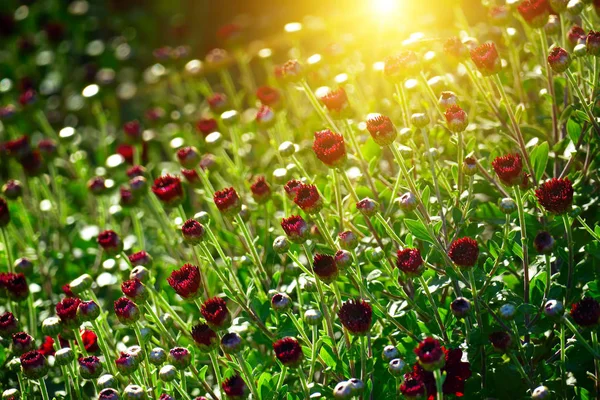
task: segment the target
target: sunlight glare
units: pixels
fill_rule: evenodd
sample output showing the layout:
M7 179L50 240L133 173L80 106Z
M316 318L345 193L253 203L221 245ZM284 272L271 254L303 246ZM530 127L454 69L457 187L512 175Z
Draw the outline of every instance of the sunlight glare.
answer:
M379 14L384 15L397 11L399 4L400 0L369 0L371 4L371 8L375 13Z

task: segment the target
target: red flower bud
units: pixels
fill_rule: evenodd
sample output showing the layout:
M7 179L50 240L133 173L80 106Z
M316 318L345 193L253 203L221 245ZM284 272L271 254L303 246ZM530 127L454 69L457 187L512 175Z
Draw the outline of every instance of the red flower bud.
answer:
M377 115L370 118L366 121L368 131L373 139L379 146L383 147L391 145L397 137L397 132L396 128L388 117L383 115Z
M321 254L315 254L313 262L313 271L316 276L321 280L326 283L332 283L337 277L339 273L334 257L329 255Z
M467 128L468 124L468 118L467 114L460 106L456 105L452 105L446 109L444 114L448 128L451 131L455 133L463 132Z
M518 11L523 18L531 27L536 28L542 28L547 24L550 13L550 8L546 0L525 0L517 7Z
M408 399L416 399L421 397L426 394L425 385L421 377L417 372L411 372L404 375L404 380L399 389L403 396Z
M179 161L183 168L190 169L195 169L198 165L200 161L201 157L198 150L194 146L184 147L179 149L176 154Z
M191 331L191 335L199 349L204 352L209 352L219 347L219 338L214 330L213 330L206 324L201 323L194 326Z
M409 277L417 277L421 276L424 270L423 260L420 253L419 249L410 249L408 248L403 250L398 250L397 254L396 267L403 272Z
M0 317L0 336L6 337L18 330L18 321L15 317L11 312L5 311Z
M474 63L483 76L488 76L493 75L497 73L501 70L502 66L500 58L494 43L489 42L481 45L472 50L471 51L471 58Z
M127 297L136 302L142 303L148 298L149 294L147 289L144 285L138 278L134 278L123 282L121 285L121 288L123 292Z
M105 252L110 255L114 255L118 254L123 251L123 244L120 238L113 230L107 230L100 233L97 239L98 244L102 247Z
M428 337L420 342L418 346L413 350L421 367L427 371L432 371L441 369L445 363L445 351L438 341L430 337Z
M20 356L21 366L24 375L28 378L34 380L41 379L47 374L49 369L46 358L38 351L34 350L26 353Z
M224 189L220 191L215 192L213 197L215 204L221 213L228 216L233 216L237 214L241 211L242 204L240 199L237 193L233 187L229 187Z
M25 353L34 349L35 343L33 337L25 332L19 332L12 335L12 346L13 352L19 355Z
M313 150L318 159L328 166L333 168L341 166L346 162L347 157L344 139L342 135L333 132L329 130L324 130L315 133L314 137Z
M308 225L304 219L300 216L293 215L287 218L283 218L281 222L281 226L286 234L289 240L295 243L302 244L308 239L310 232Z
M331 114L336 117L341 117L344 112L349 109L348 97L345 91L342 87L335 90L331 90L326 94L320 97L320 100Z
M554 72L559 74L565 72L569 67L571 63L571 57L567 51L559 47L554 47L551 51L547 59L549 64Z
M587 50L588 54L589 54L596 57L600 57L600 32L596 31L590 30L587 36L586 43Z
M122 375L127 376L131 375L138 369L139 363L138 359L132 355L126 352L121 352L119 358L115 360L115 362L117 369Z
M301 364L303 357L302 349L299 343L295 338L291 337L285 337L277 341L273 345L274 352L277 358L284 366L292 368L297 367Z
M267 86L260 86L256 92L256 96L260 102L264 105L275 108L280 104L281 95L277 89Z
M142 266L147 267L151 266L153 261L151 256L145 251L143 250L130 255L128 256L129 260L133 266Z
M266 202L270 199L271 195L271 189L269 185L265 180L263 176L257 178L255 182L251 185L251 189L252 195L254 199L257 203L262 204Z
M208 98L207 99L210 108L213 112L218 113L225 111L229 103L228 99L226 95L222 93L214 93L213 95Z
M206 233L203 225L199 222L193 219L189 219L183 224L181 229L184 240L189 244L194 245L199 244L204 238Z
M590 297L586 297L578 302L573 304L571 308L570 314L573 319L575 323L582 327L593 327L600 324L600 303L596 300Z
M196 127L198 131L202 133L205 137L209 134L218 130L218 126L217 121L213 118L204 118L200 120L196 123Z
M118 320L125 325L129 325L134 324L138 320L140 316L140 312L136 304L126 297L122 297L114 302L114 310Z
M476 265L479 254L479 250L477 242L473 239L468 237L464 237L456 240L451 244L448 253L449 258L457 265L462 268L469 268Z
M24 300L28 297L29 293L29 288L26 277L23 273L0 273L0 294L5 291L9 298L14 301L19 302Z
M298 82L303 76L303 68L301 64L296 60L288 60L281 68L282 75L283 79L289 82Z
M99 358L93 355L86 357L81 357L78 359L79 369L80 374L83 379L96 379L102 374L103 368Z
M293 201L295 198L298 190L304 185L302 181L293 179L289 181L288 181L284 187L284 189L289 199Z
M5 197L10 200L15 200L23 196L23 187L20 181L11 179L6 182L2 187L2 191ZM2 213L1 208L0 210L0 216Z
M451 37L446 40L444 44L444 53L450 57L458 61L463 61L469 59L469 50L465 44L464 44L460 38L455 36L456 37Z
M231 321L231 316L227 308L226 301L219 297L214 297L207 300L203 303L200 311L210 327L217 330L229 328Z
M125 134L126 138L129 143L138 143L142 141L142 130L140 122L137 119L132 121L126 122L123 126L123 130Z
M227 398L232 399L242 399L246 397L248 390L247 386L243 379L238 375L234 375L234 376L227 378L222 382L221 386Z
M190 264L185 264L178 270L174 270L167 280L169 284L175 291L181 297L188 300L192 300L200 296L200 287L201 279L200 272L198 267Z
M498 352L503 353L507 352L512 345L512 340L511 335L504 331L497 331L489 335L489 339L494 349Z
M419 61L415 52L411 51L406 51L397 55L386 57L384 64L384 74L389 78L396 81L401 81L415 74L419 68Z
M276 117L275 113L271 107L265 105L262 105L257 112L256 117L256 121L259 126L265 129L268 129L274 126Z
M165 205L169 207L176 207L183 201L184 193L180 178L170 175L166 175L156 179L151 189L158 199Z
M572 47L574 47L578 44L585 44L587 40L587 35L583 29L579 26L574 24L568 32L567 35L568 40Z
M572 184L568 178L553 178L543 184L534 192L540 205L548 212L554 214L563 214L569 211L572 205L574 192Z
M522 171L523 165L519 154L509 154L509 155L497 157L493 160L492 165L499 179L507 186L512 186L520 184L522 180Z
M295 204L308 214L313 214L317 213L321 210L323 206L323 202L321 198L315 185L306 185L302 184L297 190L294 199Z
M341 322L346 329L355 335L364 335L371 329L372 315L372 308L368 303L362 300L349 300L342 305L338 313Z

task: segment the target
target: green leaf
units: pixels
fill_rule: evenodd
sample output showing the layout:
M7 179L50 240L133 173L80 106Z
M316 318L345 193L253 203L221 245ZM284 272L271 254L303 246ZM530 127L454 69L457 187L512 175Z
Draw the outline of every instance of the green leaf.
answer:
M577 143L581 134L582 130L581 125L574 120L570 118L567 122L567 133L570 139L573 143Z
M426 241L430 243L434 242L428 231L422 222L415 220L405 219L405 223L410 232L418 239Z
M531 160L535 174L536 182L540 180L546 168L548 160L549 147L548 142L545 142L535 147L531 153Z

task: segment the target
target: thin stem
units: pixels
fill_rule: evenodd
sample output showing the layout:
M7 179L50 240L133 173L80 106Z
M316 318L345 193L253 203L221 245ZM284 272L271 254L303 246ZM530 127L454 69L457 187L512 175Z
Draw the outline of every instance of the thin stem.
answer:
M534 386L529 376L525 371L522 365L519 361L516 356L513 352L509 352L508 354L510 358L522 377L527 383L530 388L533 390Z
M186 392L176 380L171 381L171 383L181 395L185 400L192 400L191 396Z
M49 397L47 389L44 378L40 378L38 381L39 383L40 389L42 396L43 400L49 400Z
M256 387L256 385L253 378L253 374L249 371L248 366L247 366L245 361L240 354L236 354L236 358L244 376L245 376L247 382L246 382L254 398L259 399L258 395L258 391Z
M402 117L403 126L408 128L409 124L409 117L410 119L409 111L407 105L403 82L395 83L395 88L396 92L397 100L401 107Z
M394 231L393 229L388 223L382 215L379 212L375 214L375 218L381 223L386 231L392 238L395 241L403 247L407 247L404 243L400 238Z
M213 351L209 353L209 355L214 372L217 385L219 388L221 385L222 379L222 375L221 375L219 366L218 361L218 351Z
M468 272L473 300L475 306L477 322L479 326L479 329L483 329L483 326L481 316L481 311L479 305L479 298L477 294L477 290L475 278L473 271L473 268L470 268Z
M307 379L303 370L300 366L297 370L298 371L298 375L299 377L306 397L304 398L309 399L310 397L310 392L308 384Z
M320 213L318 213L314 215L314 220L321 234L326 241L328 245L332 250L336 250L338 248L335 244Z
M574 267L574 247L572 229L571 224L569 218L567 214L562 216L567 238L568 252L568 260L567 281L566 288L565 301L568 301L572 286Z
M329 128L336 132L340 132L340 131L335 124L328 114L327 114L314 93L310 87L306 80L303 79L300 83L303 88L306 95L308 99L312 106L319 115L323 121L329 126Z
M341 193L340 182L339 184L338 174L335 169L332 172L333 182L333 186L335 194L336 203L338 211L339 219L339 232L344 232L344 214Z
M542 64L545 65L548 88L552 103L552 121L553 143L555 144L559 142L558 111L556 99L555 95L553 75L552 70L548 61L548 41L545 29L539 29L540 37L541 41L542 55ZM556 155L557 159L555 162L559 161L558 160L558 154Z
M427 283L422 275L420 275L419 278L420 283L425 292L428 299L433 310L434 316L438 324L441 333L444 339L444 341L448 343L449 341L443 322L439 314L439 311L436 304L430 291Z
M83 357L87 357L88 354L84 344L81 335L81 331L80 333L79 328L75 328L77 329L74 329L74 333L75 339L78 345L79 349L79 351L85 356Z
M587 104L586 99L579 86L576 80L571 71L567 68L566 73L567 77L572 86L575 91L577 96L580 100L590 121L593 125L595 129L597 134L600 134L600 127L597 122L596 118L593 114L593 102L591 105Z
M255 265L257 266L260 272L263 281L261 286L259 287L262 291L266 293L264 286L268 287L268 276L264 266L253 241L250 233L245 223L239 214L235 216L235 220L239 227L250 251L250 253Z
M366 382L366 378L367 374L366 369L366 359L367 353L365 341L365 337L360 335L359 339L360 343L361 368L361 380L362 382Z
M560 324L560 355L561 363L560 367L561 371L561 384L563 392L564 398L567 398L566 373L566 333L565 324Z
M11 248L11 244L8 238L7 232L5 227L1 227L0 230L2 234L2 238L4 246L6 251L6 255L8 267L8 272L13 272L13 266L14 268L13 262L14 262Z
M569 318L565 316L563 320L564 325L570 329L576 337L579 343L583 345L592 355L596 359L600 359L600 354L595 351L594 349L583 336L575 325L571 322Z
M428 135L426 129L420 129L424 142L428 156L432 179L434 183L434 187L436 194L437 199L440 207L440 217L442 221L442 229L444 233L444 237L446 242L448 240L448 236L446 224L446 219L444 211L444 207L439 186L437 176L435 169L435 162L433 156L429 150L430 146ZM459 169L461 169L460 164L459 165Z
M596 358L594 359L595 377L596 377L595 382L596 387L597 395L600 399L600 361ZM598 335L597 331L593 330L591 332L592 345L596 353L596 354L600 354L600 348L598 342Z
M435 369L434 371L434 375L436 386L436 399L439 400L443 400L443 385L445 378L442 374L441 369Z
M523 296L525 305L529 304L529 288L530 282L529 275L528 252L528 239L526 229L525 217L523 201L521 192L518 186L514 186L514 193L517 206L519 219L519 223L521 231L522 258L522 262L524 281L524 291ZM529 325L529 315L526 307L524 317L525 321L525 325ZM528 342L528 335L525 335L525 341Z

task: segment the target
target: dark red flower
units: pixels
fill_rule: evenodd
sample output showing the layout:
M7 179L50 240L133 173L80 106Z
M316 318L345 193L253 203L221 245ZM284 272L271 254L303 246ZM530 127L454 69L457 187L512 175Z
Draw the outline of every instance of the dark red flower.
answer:
M290 241L300 244L304 243L308 239L310 232L308 225L304 219L301 216L293 215L287 218L283 218L281 222L281 226Z
M202 323L196 325L192 327L191 333L192 337L197 345L201 350L205 352L209 352L217 348L219 344L219 338L215 331L211 329L209 325Z
M424 383L419 374L412 372L404 375L404 380L399 389L403 396L404 396L408 399L415 399L425 395L425 387Z
M115 360L115 363L118 371L123 375L128 376L135 372L139 366L139 362L137 358L130 354L126 352L121 352L119 358Z
M91 353L95 353L99 351L98 339L96 334L93 330L83 329L81 332L81 336L84 347L87 352Z
M26 299L29 294L29 288L26 277L23 273L12 273L0 273L0 291L5 292L11 300L19 302Z
M320 97L320 101L324 104L328 111L331 112L338 113L348 106L348 98L345 90L340 86L337 90L331 90L325 95Z
M455 60L461 61L465 60L469 58L469 50L459 37L454 36L447 39L444 44L444 53L452 58L457 59Z
M355 335L363 335L370 331L372 319L372 309L370 305L363 300L349 300L343 304L338 313L341 322L348 331Z
M122 323L126 325L130 325L134 323L138 320L140 316L140 312L136 304L132 301L126 297L122 297L114 302L114 310L118 320Z
M210 327L217 330L222 329L228 328L231 323L231 316L228 310L227 306L226 301L219 297L215 297L206 300L203 304L200 311Z
M294 179L288 181L284 187L284 189L289 199L292 200L296 197L297 191L304 185L302 181Z
M147 267L151 266L153 261L151 256L145 251L143 250L132 254L128 256L129 260L133 266L142 266Z
M168 361L178 369L183 370L189 366L191 362L191 354L187 348L180 347L176 347L169 350Z
M43 354L38 351L34 350L26 353L20 356L21 366L24 375L28 378L34 380L40 379L46 375L48 371L48 366L47 361Z
M414 352L421 367L427 371L431 371L441 369L445 363L445 354L444 349L436 339L429 337L420 342L414 350Z
M87 183L87 187L90 192L94 195L101 195L107 192L106 182L105 178L100 176L96 176L89 179Z
M333 132L329 130L325 130L314 133L314 137L313 150L318 159L331 168L342 166L346 161L347 157L344 139L342 135Z
M549 232L545 231L540 231L536 236L534 240L534 246L538 252L538 253L543 254L547 254L551 253L554 247L554 243L555 243L554 239Z
M572 184L568 178L553 178L543 184L534 192L540 205L548 212L554 214L563 214L570 210L572 205L574 192Z
M281 71L283 79L289 82L298 82L302 78L303 74L303 68L298 60L287 60L281 67Z
M275 113L271 107L264 105L262 105L257 112L255 119L258 125L264 129L268 129L273 127L276 121L276 117Z
M268 184L263 176L259 176L256 180L251 186L251 190L253 198L257 203L262 204L266 202L270 199L271 195L271 188L269 184Z
M146 169L144 166L140 165L136 165L128 168L126 172L127 176L131 179L132 179L139 176L144 177L146 173Z
M13 351L17 354L22 354L26 352L34 349L35 343L33 337L25 332L17 332L12 335L12 347Z
M188 244L195 245L199 243L204 239L206 232L203 225L199 222L193 219L188 219L182 226L181 230L184 239Z
M453 262L460 267L465 268L473 267L477 262L479 254L479 250L477 242L473 239L468 237L464 237L455 240L450 246L448 253L448 255Z
M589 54L596 57L600 57L600 32L591 30L588 33L586 41L586 45L588 54Z
M384 74L389 78L395 80L402 80L418 72L419 66L419 60L415 52L411 51L406 51L396 55L387 57L384 62Z
M557 46L552 49L547 59L549 64L554 72L559 74L566 71L569 67L571 63L571 58L568 52L562 48Z
M203 134L205 137L209 134L218 130L218 125L217 121L213 118L202 118L197 122L196 126L197 130Z
M284 337L273 344L274 351L277 358L284 366L293 368L299 366L302 360L303 356L302 349L299 343L295 338L291 337Z
M296 191L296 195L294 198L294 203L304 211L309 214L313 214L317 213L321 210L323 206L323 202L315 185L306 185L302 184Z
M200 161L201 157L199 151L195 147L191 146L187 146L179 149L176 154L179 162L183 168L190 169L195 169L198 165Z
M481 45L472 50L471 51L471 58L478 69L484 76L494 75L500 71L502 67L500 58L494 43L489 42Z
M200 295L200 289L201 279L200 272L198 267L190 264L185 264L178 270L174 270L167 280L170 286L174 289L177 294L185 299L192 300L196 298Z
M587 39L587 35L583 29L579 26L574 24L568 32L567 35L568 40L572 47L574 47L578 44L585 44Z
M5 337L17 331L18 327L18 321L12 313L7 311L0 315L0 335Z
M120 205L125 208L134 206L134 205L138 204L139 200L139 199L129 188L122 186L119 188L119 192L120 196L119 203Z
M441 371L445 376L445 380L442 388L445 395L453 395L460 397L464 396L465 382L471 375L470 364L462 361L462 356L463 352L459 349L454 349L448 350L444 349L445 357L445 364ZM419 363L415 363L413 367L413 374L417 376L420 381L422 381L426 388L427 400L434 400L436 396L436 384L434 374L422 368Z
M8 225L10 221L10 213L8 205L6 201L2 198L0 198L0 227L4 227Z
M419 249L413 248L415 249L407 248L408 249L398 250L397 253L396 267L403 272L409 277L417 277L422 275L424 268L423 260L420 253Z
M22 92L19 96L18 100L21 106L26 107L33 104L37 101L37 96L38 98L36 91L33 89L27 89Z
M79 298L73 297L67 297L62 300L57 304L55 309L58 316L64 324L72 327L77 324L77 309L81 301Z
M141 142L142 138L142 130L140 122L137 120L131 120L133 121L126 122L123 126L123 130L125 134L127 141L131 143L137 143Z
M105 230L99 234L97 240L98 244L102 247L105 252L110 255L115 255L120 253L123 249L123 244L119 236L114 231L110 230Z
M521 158L519 154L508 154L508 155L496 157L493 161L492 165L499 179L506 185L511 186L520 184L522 180L522 171L523 167Z
M103 370L99 357L91 355L93 356L79 357L78 361L79 367L79 371L83 379L95 379L99 377Z
M241 201L236 191L233 187L229 187L224 189L220 191L215 192L213 197L215 204L221 213L228 216L232 216L238 214L241 210Z
M122 283L121 286L122 291L127 297L136 302L144 302L147 298L149 294L147 289L141 281L137 278L133 278Z
M69 297L75 297L75 295L72 291L69 283L62 285L61 289L66 296Z
M260 102L264 105L275 108L280 104L281 95L277 89L267 86L260 86L256 92L256 96Z
M356 208L364 215L368 217L374 216L380 211L380 207L379 203L372 199L368 198L365 198L356 203Z
M22 157L18 160L22 167L26 175L30 177L37 176L42 172L44 166L40 151L36 149L30 152Z
M389 117L382 115L377 115L370 118L366 121L367 129L373 139L378 145L383 147L391 145L397 137L397 132L396 128L392 122Z
M240 399L245 398L247 391L247 386L243 379L238 375L234 375L234 376L227 378L223 381L221 385L224 392L228 398L235 399Z
M571 307L570 315L577 324L582 327L592 327L600 324L600 303L596 300L590 297L586 297L578 302L573 304Z
M155 107L148 109L145 113L145 117L148 121L153 122L157 121L162 118L165 114L165 110L160 107Z
M227 108L228 104L228 100L227 96L223 93L214 93L213 95L208 98L207 97L207 101L211 110L218 113L223 111Z
M313 271L317 277L326 283L330 283L334 281L337 277L339 273L334 257L329 255L323 254L315 254L313 262Z
M468 115L460 106L456 105L452 105L446 109L444 114L448 128L451 131L456 133L463 132L467 128L468 124Z
M494 349L499 352L504 353L510 348L512 344L512 340L511 335L504 331L497 331L489 334L489 339Z
M176 207L183 201L184 193L180 178L172 175L166 175L155 179L151 190L163 204L169 207Z
M517 7L518 11L523 18L531 27L536 28L542 28L547 24L550 13L550 8L546 0L525 0Z
M38 350L40 353L46 357L50 356L55 354L54 343L55 343L54 339L50 336L45 336L43 341Z
M11 140L4 143L4 148L7 153L11 156L19 159L30 153L31 149L29 137L24 135L16 139Z
M9 179L2 187L2 191L6 198L13 200L20 198L23 194L23 186L21 182L17 180Z

